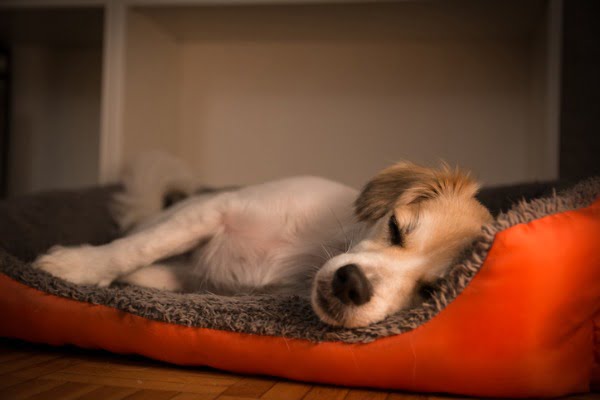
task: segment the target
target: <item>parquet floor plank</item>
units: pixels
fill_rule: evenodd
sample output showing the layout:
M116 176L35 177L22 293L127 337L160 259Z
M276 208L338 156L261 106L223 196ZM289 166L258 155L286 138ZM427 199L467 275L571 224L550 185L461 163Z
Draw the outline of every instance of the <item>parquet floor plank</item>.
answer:
M25 357L14 360L8 361L0 364L0 374L5 374L17 371L26 368L40 364L60 357L54 354L34 354L32 355L28 355Z
M243 397L257 399L259 398L275 385L276 382L274 380L259 378L245 378L227 388L222 394L222 396L239 397Z
M132 394L136 392L136 389L124 387L106 386L100 386L98 388L79 397L78 400L121 400Z
M8 387L4 389L0 390L0 399L13 400L27 399L28 398L39 393L52 389L54 387L62 385L67 382L55 380L54 381L48 380L28 380Z
M311 390L312 386L307 384L296 383L290 382L277 382L266 392L259 398L262 400L278 400L282 399L293 400L300 400Z
M79 361L68 358L57 358L47 361L26 367L12 372L9 374L12 376L29 379L41 377L45 375L50 373L59 371L79 363Z
M343 400L349 392L349 389L331 387L319 386L314 386L307 394L302 400Z
M217 395L204 394L192 393L181 393L169 400L213 400L217 398Z
M26 380L28 379L24 378L17 377L10 375L0 375L0 390L17 384Z
M92 391L98 388L98 386L71 382L66 382L66 383L53 387L48 390L39 393L28 398L28 400L56 400L54 399L69 400L76 399L83 395Z
M124 398L124 400L167 400L171 399L179 393L174 391L169 391L151 390L145 389L136 392Z

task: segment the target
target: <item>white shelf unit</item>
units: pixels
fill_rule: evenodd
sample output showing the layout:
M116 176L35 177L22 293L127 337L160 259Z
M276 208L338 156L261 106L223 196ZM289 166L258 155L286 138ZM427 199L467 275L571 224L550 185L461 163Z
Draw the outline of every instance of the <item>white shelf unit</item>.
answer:
M561 1L555 0L496 1L456 0L384 2L254 1L108 1L102 2L61 2L55 13L79 7L86 10L102 8L102 88L98 98L100 121L90 118L97 130L96 154L85 159L97 174L86 183L115 181L124 162L142 151L158 149L172 153L186 160L205 183L217 185L244 184L296 174L320 174L358 187L377 170L401 158L434 165L439 159L473 169L487 184L557 178L558 151ZM26 13L53 2L40 0L0 7L0 15L13 12L15 7Z

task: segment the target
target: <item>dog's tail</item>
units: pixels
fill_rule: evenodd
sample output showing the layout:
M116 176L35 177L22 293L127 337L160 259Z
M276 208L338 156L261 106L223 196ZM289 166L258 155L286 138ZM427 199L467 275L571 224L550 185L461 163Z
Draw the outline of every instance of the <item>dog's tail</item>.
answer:
M172 204L192 194L197 187L197 183L189 169L182 161L164 153L156 152L147 152L138 157L126 168L122 178L123 190L114 195L111 210L122 231L126 231L146 220Z

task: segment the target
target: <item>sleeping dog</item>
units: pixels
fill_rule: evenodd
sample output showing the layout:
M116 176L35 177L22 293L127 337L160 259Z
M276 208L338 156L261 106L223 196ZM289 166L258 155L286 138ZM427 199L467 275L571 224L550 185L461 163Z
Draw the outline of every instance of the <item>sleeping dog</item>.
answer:
M223 191L193 193L197 185L179 161L164 156L154 155L139 160L124 180L125 190L116 196L116 217L127 235L102 246L55 247L35 261L34 266L62 279L78 284L107 286L116 281L165 290L209 292L227 295L246 293L292 293L310 296L312 307L321 320L331 325L349 327L366 326L411 305L417 296L419 285L433 282L443 275L452 262L480 233L482 225L491 220L491 214L474 198L479 186L466 173L443 166L433 170L403 161L381 171L359 192L345 185L317 177L298 177Z

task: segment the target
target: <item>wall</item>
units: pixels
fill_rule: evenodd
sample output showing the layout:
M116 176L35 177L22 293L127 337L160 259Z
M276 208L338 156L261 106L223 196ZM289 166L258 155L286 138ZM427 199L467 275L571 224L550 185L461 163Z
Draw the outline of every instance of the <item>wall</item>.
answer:
M378 169L402 158L433 165L441 159L473 169L486 183L504 183L548 177L544 132L544 92L537 89L534 77L545 71L534 53L535 41L546 39L537 33L544 14L543 2L499 3L489 8L475 1L451 4L415 2L383 5L226 7L138 9L135 14L147 25L132 34L129 50L139 55L129 57L127 78L137 81L128 85L126 121L126 159L146 148L164 148L186 159L205 182L212 184L250 183L296 174L318 174L359 186Z

